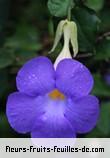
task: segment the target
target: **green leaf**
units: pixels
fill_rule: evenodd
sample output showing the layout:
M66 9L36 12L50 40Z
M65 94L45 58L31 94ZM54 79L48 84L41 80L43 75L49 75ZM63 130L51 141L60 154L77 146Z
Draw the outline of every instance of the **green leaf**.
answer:
M99 15L101 21L99 29L100 32L107 32L108 31L109 33L110 29L110 9L108 8L106 8L102 10Z
M17 50L18 49L30 51L37 51L41 49L42 47L41 43L39 42L39 38L38 38L39 36L37 30L35 29L36 28L27 24L21 24L17 26L16 32L12 37L8 38L5 44L5 47L9 47L9 48Z
M77 25L78 31L78 36L79 46L79 50L83 52L88 51L93 51L94 49L95 40L98 29L99 22L99 18L97 17L95 13L88 9L84 8L83 8L78 7L74 8L73 12L74 18L73 16L74 22L75 20Z
M95 80L94 87L92 93L97 96L100 96L105 97L110 96L110 88L101 77L101 75L99 74L94 74L94 82Z
M86 6L90 8L96 10L94 11L98 11L102 9L104 5L104 0L86 0L84 3Z
M0 46L2 46L5 39L5 28L8 23L9 12L10 4L10 0L0 0Z
M30 22L31 22L32 24L33 20L37 22L41 21L39 22L42 22L37 25L40 25L45 24L45 20L47 23L47 18L43 18L48 16L48 9L47 9L45 0L40 0L39 4L38 1L34 0L30 1L29 0L29 4L27 4L27 6L23 8L23 13L21 17L20 15L20 18L21 20L27 22L25 21Z
M0 68L4 68L12 64L14 60L14 55L12 51L2 50L1 48L0 53Z
M9 89L9 84L10 84L8 80L8 73L6 69L4 70L5 69L0 69L0 98L3 98L4 93Z
M96 50L96 54L94 58L97 60L105 60L109 58L110 58L110 39L106 39L102 40L100 44L97 45Z
M9 12L10 4L10 0L0 0L0 32L6 22L7 18L8 20Z
M9 123L5 114L4 113L0 113L1 118L0 121L1 128L0 131L0 138L7 138L5 137L10 138L15 138L13 137L17 138L18 136L16 132L15 134L15 132L11 127L9 124Z
M64 1L60 0L48 0L48 6L50 13L54 16L59 17L63 17L67 15L68 8L71 2L71 0L62 0Z
M26 51L20 50L15 52L16 60L17 61L16 64L18 65L22 65L27 61L37 56L37 54L33 51L29 52L31 51Z
M91 132L84 136L87 138L98 138L103 137L103 133L97 128L97 125L96 128L94 128Z
M106 135L110 135L110 102L106 102L108 103L102 103L101 108L100 117L99 122L97 126L100 131L105 135L108 136Z

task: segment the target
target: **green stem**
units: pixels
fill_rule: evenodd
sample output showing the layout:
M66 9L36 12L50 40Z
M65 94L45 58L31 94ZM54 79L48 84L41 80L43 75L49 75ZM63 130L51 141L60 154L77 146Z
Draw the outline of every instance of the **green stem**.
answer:
M73 7L73 3L74 5L73 0L70 0L70 4L68 8L67 18L70 22L71 18L71 11Z
M70 22L71 18L71 7L69 5L68 12L67 18Z

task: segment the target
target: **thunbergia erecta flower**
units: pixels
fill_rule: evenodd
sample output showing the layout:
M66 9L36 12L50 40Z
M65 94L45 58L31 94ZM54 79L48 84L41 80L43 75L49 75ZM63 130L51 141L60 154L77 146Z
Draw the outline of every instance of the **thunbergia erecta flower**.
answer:
M66 137L72 138L76 137L76 133L84 133L88 132L94 128L96 124L97 120L99 116L99 103L96 97L89 94L93 87L93 78L89 70L81 63L75 60L71 59L64 59L60 61L55 70L53 65L50 60L46 57L38 57L29 61L22 67L18 73L16 80L18 92L13 93L8 97L6 114L7 113L8 120L12 128L14 128L17 132L22 133L30 133L32 138L68 138Z

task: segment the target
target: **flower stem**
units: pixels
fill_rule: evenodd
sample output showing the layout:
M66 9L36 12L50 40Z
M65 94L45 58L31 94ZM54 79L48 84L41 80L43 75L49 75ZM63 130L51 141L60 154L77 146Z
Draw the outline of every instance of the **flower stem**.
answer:
M68 10L68 14L67 18L69 22L71 19L71 7L69 6Z
M67 18L69 22L71 19L71 11L73 7L74 3L73 4L73 0L70 0L70 4L68 8Z

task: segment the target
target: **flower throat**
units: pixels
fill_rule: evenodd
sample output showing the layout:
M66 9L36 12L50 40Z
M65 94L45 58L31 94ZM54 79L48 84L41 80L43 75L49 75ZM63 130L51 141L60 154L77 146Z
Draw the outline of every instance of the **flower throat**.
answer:
M50 93L49 92L49 97L54 100L61 99L59 100L64 100L65 98L65 97L59 90L55 89Z

